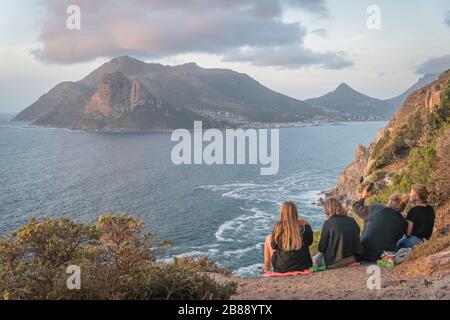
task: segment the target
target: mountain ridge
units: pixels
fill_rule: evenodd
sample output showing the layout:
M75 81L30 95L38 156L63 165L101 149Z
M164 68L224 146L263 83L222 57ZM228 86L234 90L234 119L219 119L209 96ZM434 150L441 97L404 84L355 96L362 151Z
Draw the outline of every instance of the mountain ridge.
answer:
M404 100L410 91L433 80L433 77L425 76L405 92L397 97L385 100L370 97L357 91L343 81L334 91L319 97L301 101L271 90L246 74L227 69L212 68L206 69L193 62L172 66L146 62L127 56L121 56L106 62L78 81L72 82L61 82L16 116L13 120L29 121L37 125L64 127L75 123L84 116L80 112L80 106L88 102L101 84L105 76L119 72L131 81L138 81L148 94L170 106L190 112L191 119L195 112L197 118L204 118L222 126L235 125L252 122L265 122L270 123L281 122L330 121L351 121L386 120L397 109L397 105ZM165 127L164 122L159 127ZM67 116L62 116L63 111Z
M318 97L305 100L305 102L313 106L327 110L331 110L343 114L348 117L349 120L382 120L387 117L386 112L387 107L386 103L382 100L371 97L357 91L344 82L343 82L334 90L324 95Z
M78 116L78 111L70 109L70 103L74 104L73 109L79 109L78 105L88 101L101 83L105 74L112 74L119 72L129 79L138 81L153 97L169 105L196 113L199 117L210 118L218 123L225 123L226 119L221 118L215 119L225 112L229 118L248 121L267 122L311 121L321 116L327 116L324 111L314 108L303 102L274 91L266 87L246 74L240 73L227 69L205 69L192 62L175 66L165 66L160 64L148 63L126 56L122 56L106 62L79 81L58 85L42 96L34 103L16 116L14 120L30 121L39 125L56 125L47 121L49 115L59 109ZM55 124L61 126L66 125L66 121Z

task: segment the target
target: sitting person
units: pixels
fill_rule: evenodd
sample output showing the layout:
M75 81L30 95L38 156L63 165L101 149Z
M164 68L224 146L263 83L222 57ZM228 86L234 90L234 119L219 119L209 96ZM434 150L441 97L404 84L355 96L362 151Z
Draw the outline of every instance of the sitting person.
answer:
M397 244L399 249L402 248L412 248L420 243L425 239L430 239L433 231L435 216L434 208L427 203L428 192L425 186L421 185L415 185L411 187L410 200L414 205L408 212L406 219L408 224L406 234Z
M282 273L294 271L303 271L312 267L312 261L309 248L313 242L313 232L308 222L304 220L299 220L297 208L294 202L288 201L283 203L280 212L280 220L276 223L271 235L267 236L265 243L264 256L264 263L265 265L264 272L269 272L272 265L273 271Z
M313 259L315 267L325 267L329 269L344 267L356 262L356 256L364 253L363 247L360 240L360 228L354 219L347 216L347 213L339 201L333 198L327 198L323 204L325 213L327 217L322 229L321 236L318 248L319 252Z
M395 251L397 247L397 243L406 232L407 224L401 213L405 208L408 201L406 194L396 193L391 196L387 206L377 204L366 206L364 201L369 195L369 191L367 187L363 192L360 200L353 205L353 210L355 214L365 221L364 228L361 239L364 250L364 254L358 260L374 262L380 258L384 251Z

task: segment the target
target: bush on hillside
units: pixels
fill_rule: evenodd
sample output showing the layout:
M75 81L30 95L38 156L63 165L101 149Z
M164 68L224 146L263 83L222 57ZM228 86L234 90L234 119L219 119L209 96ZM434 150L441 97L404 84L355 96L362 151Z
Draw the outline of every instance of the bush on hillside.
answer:
M437 108L433 110L433 111L430 115L428 123L431 128L436 131L440 129L450 122L450 85L448 85L445 91L441 95L441 102Z
M434 187L435 174L437 169L437 150L436 143L443 135L445 130L449 128L450 118L450 85L447 85L446 90L442 93L440 105L434 109L425 116L423 113L424 107L419 107L410 114L406 120L391 132L387 130L384 137L377 143L372 154L373 163L368 172L374 179L374 181L379 181L378 177L382 177L381 169L395 159L396 155L401 155L403 150L407 150L406 157L406 166L390 173L390 182L379 192L370 199L370 202L386 203L392 193L397 192L408 192L413 184L422 184ZM441 190L439 194L444 194Z
M433 173L436 167L436 149L434 145L424 147L419 147L412 149L407 159L406 168L392 174L390 184L389 184L371 197L368 203L387 203L391 195L396 192L401 192L408 193L412 185L420 183L420 184L429 185L432 179Z
M201 264L189 263L159 263L155 261L155 255L165 249L170 242L157 242L153 234L143 232L143 222L126 214L118 216L109 214L101 216L95 225L78 224L66 218L38 221L32 219L24 226L0 240L0 298L7 299L227 299L236 291L236 285L232 283L218 284L202 272ZM70 274L66 273L67 267L73 265L80 267L81 273L81 290L68 290L66 283Z

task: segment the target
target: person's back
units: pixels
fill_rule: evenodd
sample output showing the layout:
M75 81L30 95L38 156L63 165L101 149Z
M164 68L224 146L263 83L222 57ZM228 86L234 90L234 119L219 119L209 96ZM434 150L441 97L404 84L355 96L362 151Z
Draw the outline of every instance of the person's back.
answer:
M297 208L295 204L291 201L285 201L280 210L280 219L275 225L272 233L266 237L264 252L264 272L268 272L272 267L275 272L281 272L302 271L308 269L312 266L312 261L309 248L313 242L313 232L310 225L304 220L299 219Z
M360 229L356 222L353 218L346 216L334 216L325 221L323 227L318 251L323 253L326 266L329 268L335 266L339 266L341 261L348 258L352 258L363 253L363 248L360 239Z
M273 234L272 237L271 245L274 250L274 253L271 260L273 268L275 272L282 272L280 273L295 271L302 271L308 269L312 266L312 261L310 253L309 248L313 242L313 232L310 225L308 223L307 225L299 226L299 232L303 240L301 248L299 249L287 251L283 249L281 245L276 242Z
M361 237L362 244L364 248L364 258L370 261L374 261L378 259L384 251L395 251L399 239L400 241L406 230L407 225L403 216L397 211L388 207L376 210L373 210L371 215L367 219L368 224Z
M363 254L363 248L360 239L360 228L354 219L347 216L347 212L338 200L334 198L327 198L323 203L324 212L328 219L324 222L318 247L319 253L314 257L313 262L314 266L320 268L337 268L347 266L356 261L357 255Z
M369 194L368 187L363 191L362 198L353 205L353 211L366 223L361 238L364 249L364 254L360 256L360 260L375 261L380 258L383 251L395 251L397 247L397 242L402 238L406 231L407 227L407 222L401 213L404 209L408 201L406 196L398 193L393 194L390 199L388 206L383 206L378 204L366 206L364 203Z
M408 211L407 220L413 222L413 227L411 235L423 240L424 239L430 239L432 234L434 225L435 217L435 213L433 207L429 205L424 206L416 206L412 208Z

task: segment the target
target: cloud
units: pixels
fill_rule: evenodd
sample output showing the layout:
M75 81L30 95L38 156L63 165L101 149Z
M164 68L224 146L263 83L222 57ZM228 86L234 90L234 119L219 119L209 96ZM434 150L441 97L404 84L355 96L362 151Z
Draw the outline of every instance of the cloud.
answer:
M329 11L326 2L326 0L286 0L288 5L314 13L324 18L328 18L329 16Z
M40 36L41 47L31 51L40 61L66 64L92 60L99 57L107 58L124 55L156 59L186 53L209 53L223 56L226 61L245 61L242 56L235 54L245 48L250 48L256 52L271 52L270 61L264 62L262 58L251 63L262 65L277 65L287 68L317 65L327 68L336 68L350 63L344 61L341 53L332 52L320 53L304 48L303 40L307 32L305 27L298 22L285 22L281 18L287 7L292 6L322 15L328 12L324 1L290 0L147 0L78 0L77 4L81 9L81 30L70 30L66 28L67 8L73 0L38 0L45 10Z
M278 66L289 69L294 69L306 66L319 66L326 69L340 69L352 66L354 63L347 59L343 52L330 52L330 51L322 53L313 51L299 46L285 46L287 47L271 48L248 48L241 50L228 53L224 57L224 61L231 61L250 62L253 64L260 66Z
M315 29L310 31L310 33L319 37L321 37L326 38L328 35L328 30L324 28L318 28L320 29Z
M445 24L450 27L450 10L446 12L446 15L444 21Z
M443 55L445 56L436 57L432 58L425 62L420 65L419 66L416 71L417 74L434 74L441 73L449 69L450 69L450 55Z

